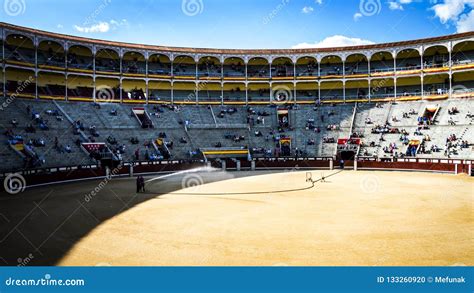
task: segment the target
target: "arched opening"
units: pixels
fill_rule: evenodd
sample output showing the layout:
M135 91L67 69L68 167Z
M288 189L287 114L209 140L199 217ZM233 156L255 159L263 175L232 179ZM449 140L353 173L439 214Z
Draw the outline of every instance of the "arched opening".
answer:
M140 101L145 102L146 98L146 83L144 80L130 79L123 79L122 82L122 89L123 93L122 96L122 100L124 103L136 101Z
M39 71L37 81L38 87L38 92L39 98L56 99L65 99L66 89L66 79L64 74L52 73Z
M221 77L221 64L218 58L210 56L200 57L198 64L198 77L201 78L215 78L220 79Z
M312 77L316 77L318 74L318 66L317 59L313 57L306 56L298 59L296 63L296 78Z
M267 102L267 104L270 100L270 85L267 83L249 83L248 86L248 102Z
M94 85L93 78L88 76L76 75L71 74L67 76L67 84L68 100L72 100L72 101L76 100L81 101L85 100L89 101L93 100L93 91Z
M146 73L146 60L144 55L138 52L129 52L125 53L122 59L123 65L122 63L122 68L124 73L128 73L134 75L145 75Z
M474 63L474 41L465 41L457 44L453 47L452 58L453 66L463 65L470 64Z
M395 94L394 91L394 79L392 78L380 78L376 79L372 79L371 81L371 85L370 92L371 99L389 98L393 98Z
M424 91L424 96L436 96L447 95L449 92L450 84L449 80L449 76L446 72L446 74L439 74L429 75L425 76L423 81L424 85L423 89Z
M338 102L343 101L343 85L342 81L323 81L325 82L320 82L320 91L321 101L336 101Z
M293 79L294 77L294 65L291 59L287 57L278 57L272 61L271 68L271 75L273 79Z
M204 102L221 103L222 99L222 88L220 83L213 82L199 82L198 85L198 98L199 102Z
M396 56L396 66L398 74L406 74L417 73L421 68L421 59L419 51L415 49L405 49L400 51L399 51Z
M448 49L444 46L433 46L426 49L425 50L423 55L424 69L449 67L449 54Z
M9 68L9 67L5 69L6 87L6 95L11 97L15 97L36 98L36 81L35 75L33 71L14 68Z
M368 72L368 60L366 56L362 54L352 54L347 57L345 63L345 72L346 76L353 75L358 75L367 76Z
M52 69L63 69L65 66L65 51L63 45L57 42L44 40L38 46L38 64L41 68L41 66L49 66L54 68Z
M149 101L166 102L171 102L171 82L165 81L149 81Z
M372 55L370 59L370 71L373 77L374 76L382 76L388 73L388 74L392 74L394 70L394 61L392 53L385 51L381 51L383 52L377 52Z
M23 35L17 34L11 34L7 36L5 44L5 58L7 61L7 63L18 63L16 64L32 67L34 67L35 61L35 48L33 42L30 38Z
M117 78L109 78L97 77L95 84L95 101L100 103L103 102L109 103L108 102L120 101L120 80Z
M188 56L177 56L173 61L173 75L179 78L180 77L188 79L195 79L196 77L196 65L195 61L192 57Z
M99 49L96 54L95 58L96 62L95 68L97 73L104 72L112 73L116 74L120 74L120 58L117 52L111 49Z
M320 76L328 78L329 77L342 77L343 73L343 66L341 57L334 55L328 55L330 56L326 56L321 60L320 65Z
M72 71L76 71L76 69L80 71L82 70L93 71L93 57L91 49L87 47L79 45L74 45L69 47L68 51L67 62L68 69Z
M269 64L267 60L267 59L260 57L254 57L249 60L247 67L248 78L251 79L255 80L262 79L268 79L270 75L269 70Z
M466 72L462 72L454 73L452 77L452 93L454 97L469 97L472 95L470 94L474 92L474 72L472 71L468 71Z
M413 77L407 77L397 78L397 98L408 97L417 97L421 96L421 79L418 75Z
M299 101L317 101L319 98L319 93L318 88L319 86L317 82L298 82L296 85L296 100Z
M161 54L154 54L149 57L148 66L148 71L149 77L159 78L162 77L167 77L171 76L171 61L169 57L165 55Z
M224 60L223 69L223 75L224 79L228 78L229 79L235 78L240 79L245 79L245 63L243 59L236 57L229 57Z
M369 89L368 80L350 80L346 82L345 86L346 90L345 94L346 100L350 100L354 101L359 100L364 100L368 99L369 91Z
M196 84L193 82L174 82L173 85L173 99L174 103L194 104L197 100L196 88Z
M244 83L237 83L225 82L223 86L223 92L224 90L223 97L224 103L227 102L245 102L246 100L246 87Z

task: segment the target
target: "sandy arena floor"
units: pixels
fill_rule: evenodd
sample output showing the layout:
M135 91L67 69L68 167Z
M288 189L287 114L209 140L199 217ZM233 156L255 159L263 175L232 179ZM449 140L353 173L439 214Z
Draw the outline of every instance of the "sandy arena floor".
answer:
M104 222L74 245L58 265L164 265L168 266L193 265L248 265L253 266L260 265L365 266L389 266L400 265L431 266L474 265L474 182L473 177L426 173L345 171L327 179L327 183L317 183L313 189L305 191L265 194L229 195L209 195L213 193L273 191L294 188L303 188L309 185L305 180L306 172L290 172L234 179L202 185L160 196L140 204ZM159 189L159 180L148 187L148 190ZM323 171L313 171L313 179L319 178ZM324 171L326 176L335 171Z

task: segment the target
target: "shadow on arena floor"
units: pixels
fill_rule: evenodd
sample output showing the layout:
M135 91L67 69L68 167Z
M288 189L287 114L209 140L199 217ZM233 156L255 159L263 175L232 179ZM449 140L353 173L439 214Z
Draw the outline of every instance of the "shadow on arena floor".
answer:
M136 187L135 178L115 178L104 184L105 180L96 180L62 184L28 189L17 195L0 194L0 265L4 266L45 265L54 265L82 238L105 221L141 203L158 197L163 194L179 190L191 184L205 184L230 179L271 173L269 171L261 172L219 172L211 172L182 174L156 180L147 184L145 193L136 193ZM157 176L147 176L146 180L151 179ZM98 190L97 194L92 194L92 190Z

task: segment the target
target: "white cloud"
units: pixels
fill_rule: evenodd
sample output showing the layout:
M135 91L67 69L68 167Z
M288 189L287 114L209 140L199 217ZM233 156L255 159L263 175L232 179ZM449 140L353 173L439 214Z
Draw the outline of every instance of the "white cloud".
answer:
M359 19L363 17L364 16L360 13L358 12L354 14L353 17L354 21L358 21Z
M351 46L366 45L375 44L372 41L359 38L352 38L340 35L335 35L326 38L320 42L310 43L301 43L296 45L292 47L293 49L316 48L340 47Z
M61 24L57 24L57 28L59 29L63 29L61 28L65 27Z
M389 9L392 10L404 10L402 5L398 2L394 1L390 1L388 2L389 4Z
M465 32L474 31L474 10L472 10L467 14L462 15L456 25L457 29L457 32L461 33Z
M312 13L314 10L314 8L310 6L305 6L304 8L303 6L302 13L307 14Z
M321 5L323 4L323 0L315 0L315 3Z
M461 13L465 10L465 5L471 3L471 6L474 2L473 0L444 0L444 3L437 4L432 7L434 11L436 16L440 19L440 21L444 24L451 20L456 21Z
M457 32L464 32L469 31L473 29L473 16L474 0L443 0L443 2L435 5L431 8L434 12L436 17L438 17L441 23L444 24L454 23L457 29Z
M391 1L388 1L390 11L391 10L404 10L403 4L404 5L409 4L413 2L415 0L395 0Z
M118 21L114 20L110 20L109 22L102 21L92 25L88 26L84 26L74 25L74 29L79 32L84 33L104 33L108 32L112 29L115 29L122 26L128 26L128 21L125 19L123 19Z

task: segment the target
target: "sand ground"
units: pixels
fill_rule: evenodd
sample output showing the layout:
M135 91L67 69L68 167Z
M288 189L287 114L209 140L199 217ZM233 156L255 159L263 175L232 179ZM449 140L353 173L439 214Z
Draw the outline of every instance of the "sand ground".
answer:
M76 243L60 261L58 265L153 265L178 266L185 265L252 266L263 265L297 266L301 265L322 266L429 266L474 265L474 180L469 176L423 173L392 172L345 171L327 179L327 183L318 183L310 190L280 193L227 195L222 192L262 192L310 186L305 180L306 172L288 172L227 180L193 187L163 195L139 204L132 208L105 221ZM323 172L313 171L313 179L319 178ZM159 189L158 181L147 187ZM334 171L323 171L328 175Z

